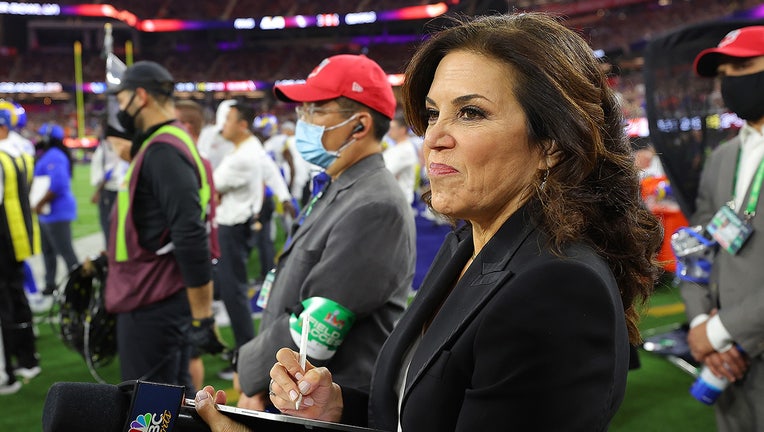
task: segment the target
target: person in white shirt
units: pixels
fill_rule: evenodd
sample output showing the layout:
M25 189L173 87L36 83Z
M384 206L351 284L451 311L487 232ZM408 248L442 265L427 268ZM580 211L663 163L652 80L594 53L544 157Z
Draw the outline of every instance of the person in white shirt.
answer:
M214 170L219 165L225 155L229 153L233 150L233 144L221 135L222 129L226 119L230 107L236 103L236 100L231 99L220 102L216 111L216 119L214 125L203 126L197 141L197 146L201 156L209 160Z
M130 164L119 156L112 145L112 141L120 140L130 142L126 138L112 135L116 132L107 133L92 155L90 169L90 185L96 188L91 198L91 202L98 205L100 224L105 237L105 242L108 243L110 224L110 214L123 178Z
M216 214L221 255L215 275L215 284L220 290L221 296L230 317L237 348L255 336L251 316L251 307L249 303L246 266L250 251L251 238L253 234L251 227L256 218L255 208L258 212L262 205L263 171L257 157L259 144L256 137L249 130L251 108L236 104L229 109L221 131L222 137L233 143L233 150L222 157L213 174L214 182L221 199Z
M214 170L213 177L220 200L216 212L216 220L221 254L215 274L215 286L219 287L221 296L230 317L236 348L253 339L254 333L248 292L247 263L253 241L253 225L263 204L265 179L273 179L274 175L282 183L275 185L276 196L285 197L287 202L291 200L287 188L270 159L265 153L259 140L252 134L250 127L254 114L252 108L241 103L235 103L229 107L221 132L222 137L233 144L233 150L225 155Z
M257 221L253 228L255 232L254 245L257 248L260 266L260 274L257 278L262 281L275 264L275 232L272 228L272 220L276 215L276 201L281 203L282 217L289 222L285 227L290 227L292 221L298 212L292 202L292 198L285 180L275 162L265 152L260 146L258 158L262 165L264 181L269 190L269 194L263 198L261 209L258 213Z
M268 272L275 264L275 248L276 228L274 220L281 220L283 228L291 227L292 219L296 213L288 187L282 187L290 181L289 174L291 170L289 166L284 163L289 160L283 153L274 150L281 145L284 136L274 135L278 127L278 121L275 115L267 113L256 116L252 123L252 131L259 143L266 142L260 146L264 151L264 157L259 159L263 165L263 176L266 186L264 198L260 210L255 212L258 216L253 226L254 233L252 246L257 248L260 267L260 274L255 278L259 281L263 281ZM218 108L217 117L224 116L229 108L221 103L222 109ZM283 203L287 201L280 212L277 212L276 200ZM271 138L276 138L269 143Z
M414 194L417 166L419 162L416 149L414 145L409 138L408 127L402 114L398 112L390 123L390 128L387 134L394 143L383 152L383 156L385 164L388 169L395 177L408 203L411 204L414 199Z
M295 124L291 121L287 121L282 124L281 129L283 134L286 135L285 145L288 150L292 160L293 170L291 179L290 188L293 197L298 198L301 203L309 198L304 196L310 182L310 177L311 165L303 159L296 146L295 133Z
M295 145L294 132L295 134L295 123L288 121L280 125L280 133L271 137L265 141L264 146L266 151L280 167L287 182L292 196L301 200L304 189L309 179L309 167L307 163L300 155Z
M34 156L36 151L33 143L28 139L15 130L10 130L8 139L22 152Z

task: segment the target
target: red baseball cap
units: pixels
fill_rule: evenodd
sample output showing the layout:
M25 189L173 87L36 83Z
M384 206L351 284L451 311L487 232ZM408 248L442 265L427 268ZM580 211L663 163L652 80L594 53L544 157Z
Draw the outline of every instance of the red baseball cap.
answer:
M291 102L314 102L335 99L342 96L360 103L392 119L395 113L396 103L392 88L386 74L378 64L364 55L354 55L344 54L330 57L325 59L317 66L312 71L304 82L277 84L274 89L275 96L282 101Z
M716 48L711 48L701 51L695 59L694 64L694 69L698 75L706 77L712 77L717 75L717 67L721 63L724 56L731 57L742 58L755 57L764 55L764 26L750 26L731 31L721 40Z

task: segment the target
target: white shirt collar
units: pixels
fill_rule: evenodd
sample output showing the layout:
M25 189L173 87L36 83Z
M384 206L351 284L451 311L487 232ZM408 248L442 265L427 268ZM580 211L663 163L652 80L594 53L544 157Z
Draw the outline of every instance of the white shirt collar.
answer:
M743 200L753 179L756 171L764 156L764 134L757 129L751 126L746 122L739 132L739 136L741 141L741 147L737 177L737 182L735 186L735 210L741 209L744 204Z
M764 144L764 135L760 130L749 125L746 121L740 131L739 135L741 140L741 147L743 152L752 148L757 147Z

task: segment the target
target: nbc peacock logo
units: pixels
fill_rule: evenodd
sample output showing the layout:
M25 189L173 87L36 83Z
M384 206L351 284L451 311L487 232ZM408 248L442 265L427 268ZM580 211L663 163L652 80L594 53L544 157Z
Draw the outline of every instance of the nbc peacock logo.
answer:
M156 414L148 413L136 416L136 419L131 422L129 432L167 432L169 429L170 422L172 415L169 411L165 410L163 414L155 413Z

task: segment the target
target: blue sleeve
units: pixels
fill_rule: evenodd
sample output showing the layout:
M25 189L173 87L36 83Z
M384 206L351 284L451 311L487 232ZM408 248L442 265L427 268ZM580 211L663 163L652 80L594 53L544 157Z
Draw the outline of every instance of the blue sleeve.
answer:
M71 188L71 182L69 162L65 155L58 152L52 155L51 161L48 165L48 174L50 177L51 182L50 191L54 193L57 196L65 195Z
M65 155L55 149L51 149L41 156L35 165L34 172L34 176L46 176L50 177L50 191L59 196L65 194L70 188L70 177L69 164Z

